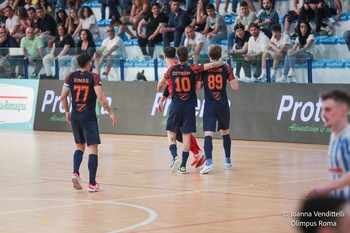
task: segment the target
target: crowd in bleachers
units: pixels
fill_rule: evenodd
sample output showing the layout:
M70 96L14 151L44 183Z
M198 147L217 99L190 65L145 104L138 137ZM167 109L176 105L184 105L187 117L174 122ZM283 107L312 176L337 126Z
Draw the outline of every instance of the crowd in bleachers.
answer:
M315 43L315 35L333 35L334 25L340 19L344 9L340 0L291 0L292 8L280 15L274 0L261 0L257 3L252 0L213 1L205 0L98 0L100 15L98 19L86 0L7 0L2 3L0 11L0 78L23 77L24 61L36 68L27 76L34 78L42 78L53 79L55 75L52 71L53 67L70 61L71 71L77 68L75 55L86 51L94 57L96 71L107 79L112 66L112 61L121 57L125 59L128 57L126 45L130 40L136 40L144 59L147 60L158 57L159 53L155 53L155 47L161 44L164 48L170 45L177 47L183 44L187 47L195 63L208 62L207 51L209 44L221 44L224 40L227 45L226 55L230 57L235 64L235 74L243 82L266 82L267 70L266 58L272 58L271 80L281 82L294 82L294 65L313 57L312 47ZM344 38L350 49L350 32L344 32ZM282 75L277 77L277 69L284 63ZM108 22L107 27L99 28L100 21ZM227 16L235 19L232 25L227 23ZM11 48L21 48L23 54L19 52ZM251 67L255 71L252 78Z

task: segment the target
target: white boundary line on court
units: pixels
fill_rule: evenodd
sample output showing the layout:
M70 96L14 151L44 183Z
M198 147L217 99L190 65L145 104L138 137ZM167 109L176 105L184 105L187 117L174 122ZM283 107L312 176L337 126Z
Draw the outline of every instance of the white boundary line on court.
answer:
M104 201L84 200L62 199L58 199L36 198L0 198L0 201L16 201L20 200L29 201L66 201L85 202L88 204L95 203L99 204L104 203L108 204L119 205L129 207L140 209L148 213L149 217L145 220L141 222L124 228L111 231L107 232L110 233L117 233L126 231L134 229L139 227L144 226L154 221L158 216L158 214L153 210L149 208L142 206L133 204L117 202L115 201ZM21 210L5 212L0 213L0 215L4 215L20 213L45 210L52 209L62 208L80 205L86 205L84 204L71 204L69 205L63 205L51 207Z

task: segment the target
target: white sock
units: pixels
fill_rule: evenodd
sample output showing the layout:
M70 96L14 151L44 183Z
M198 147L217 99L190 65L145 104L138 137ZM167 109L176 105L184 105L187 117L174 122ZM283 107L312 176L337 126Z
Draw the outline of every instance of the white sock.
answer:
M277 72L277 70L271 69L271 77L275 76Z
M262 74L262 76L266 76L266 68L262 68L261 76Z

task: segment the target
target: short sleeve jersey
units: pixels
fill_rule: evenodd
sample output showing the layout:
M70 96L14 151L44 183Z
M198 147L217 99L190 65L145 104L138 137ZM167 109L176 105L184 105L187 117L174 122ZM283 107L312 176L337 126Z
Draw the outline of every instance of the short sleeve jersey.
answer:
M197 99L195 87L197 79L197 75L203 71L203 65L199 65L195 64L191 65L182 63L181 64L174 65L169 68L165 74L165 80L171 79L172 89L172 108L179 108L196 107L197 103Z
M203 82L204 86L205 104L205 108L212 106L216 106L220 105L223 107L229 107L228 102L227 94L226 90L227 82L235 79L232 69L226 64L222 66L217 68L213 68L203 72L199 77L198 80Z
M72 120L91 121L97 120L95 108L96 108L96 103L97 97L95 92L94 87L98 85L103 85L99 75L95 73L91 72L77 70L68 74L65 80L63 88L70 90L72 99L72 115L71 113Z

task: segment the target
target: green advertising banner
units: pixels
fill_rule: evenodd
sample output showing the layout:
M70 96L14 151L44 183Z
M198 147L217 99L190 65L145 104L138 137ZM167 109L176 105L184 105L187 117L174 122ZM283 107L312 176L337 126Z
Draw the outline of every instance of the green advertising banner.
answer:
M39 80L29 80L7 79L0 79L0 129L33 129L34 117L36 106Z

